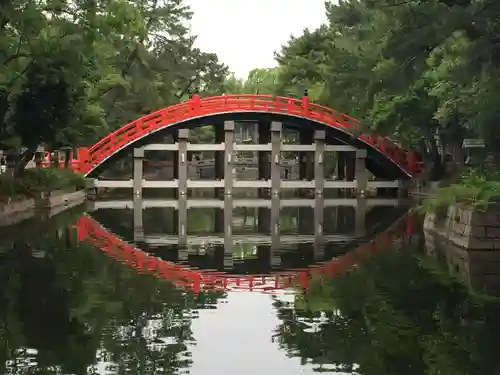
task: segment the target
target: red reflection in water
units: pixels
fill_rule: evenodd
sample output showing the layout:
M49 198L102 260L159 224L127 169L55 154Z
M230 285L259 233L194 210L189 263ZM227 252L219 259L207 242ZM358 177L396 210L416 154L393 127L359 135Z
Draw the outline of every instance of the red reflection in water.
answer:
M373 240L361 245L355 250L335 258L325 263L300 269L293 269L265 275L237 275L211 271L195 270L161 259L148 253L121 239L108 231L96 221L88 215L83 215L76 224L78 242L86 241L118 261L134 268L141 272L146 272L170 281L176 285L197 293L201 291L256 291L264 293L273 293L289 287L299 285L302 289L307 289L310 276L319 274L328 277L340 275L355 267L359 261L374 251L390 247L397 238L411 238L413 234L413 221L410 214L400 219Z

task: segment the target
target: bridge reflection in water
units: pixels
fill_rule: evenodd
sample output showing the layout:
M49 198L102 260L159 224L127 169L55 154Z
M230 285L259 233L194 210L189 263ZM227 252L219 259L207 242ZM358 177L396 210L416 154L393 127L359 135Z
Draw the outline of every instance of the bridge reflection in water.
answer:
M407 214L408 202L392 199L356 199L330 200L321 198L284 200L235 200L227 198L223 200L190 200L190 207L179 205L179 201L159 200L109 201L92 202L90 215L83 215L76 224L79 241L88 241L114 258L142 272L153 273L178 285L195 292L210 290L246 290L270 293L298 284L305 289L312 274L339 275L354 267L361 257L398 239L402 241L412 236L412 220Z

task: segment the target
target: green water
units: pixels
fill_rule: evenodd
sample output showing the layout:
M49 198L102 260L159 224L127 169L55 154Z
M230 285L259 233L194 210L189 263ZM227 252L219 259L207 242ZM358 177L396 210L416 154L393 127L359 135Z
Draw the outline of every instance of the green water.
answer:
M267 294L240 289L194 293L153 275L117 261L86 241L79 242L72 224L77 223L82 211L74 210L42 222L33 220L12 228L0 228L0 374L183 374L205 375L220 374L276 374L355 373L367 375L406 374L494 374L500 371L496 351L500 329L500 305L494 296L499 275L489 261L491 255L474 254L448 246L440 246L420 232L417 224L413 238L395 242L394 246L385 246L360 259L350 270L327 279L310 278L307 291L297 286ZM280 263L270 267L268 245L240 244L234 252L231 268L224 267L220 246L190 247L188 257L182 261L186 267L218 270L230 273L266 273L305 268L354 251L360 244L354 241L327 245L319 260L311 244L290 244L279 251ZM133 243L131 212L123 209L91 212L95 220L127 242ZM145 212L144 231L150 233L170 233L173 229L166 211L156 209ZM190 216L189 232L195 235L209 235L211 212L200 209ZM180 264L177 253L184 250L177 245L150 246L135 244L156 255ZM239 233L254 234L256 217L239 215L234 224ZM384 229L375 222L392 216L395 209L385 208L372 217L372 232ZM299 226L294 216L283 214L282 227L290 234ZM342 232L338 226L328 230Z

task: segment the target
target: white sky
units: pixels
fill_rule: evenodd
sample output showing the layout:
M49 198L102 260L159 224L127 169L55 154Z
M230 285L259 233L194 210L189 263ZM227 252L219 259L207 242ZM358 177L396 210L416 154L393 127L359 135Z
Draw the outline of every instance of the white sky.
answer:
M186 0L194 13L192 21L192 33L198 36L197 47L204 51L217 53L220 60L228 66L235 73L238 78L246 78L248 72L254 68L267 68L277 66L274 57L274 52L279 51L281 46L286 43L291 35L299 36L305 28L315 29L327 20L323 0Z

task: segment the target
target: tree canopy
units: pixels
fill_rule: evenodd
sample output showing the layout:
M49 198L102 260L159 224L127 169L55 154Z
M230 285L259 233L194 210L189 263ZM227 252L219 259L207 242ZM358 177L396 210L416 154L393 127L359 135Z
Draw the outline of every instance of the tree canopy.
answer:
M89 143L143 114L185 99L194 89L204 95L220 93L227 73L227 67L219 61L215 54L203 52L194 46L195 38L185 26L192 14L181 0L152 1L80 1L76 2L52 1L8 0L0 3L0 148L23 146L28 148L27 155L31 157L37 146L44 144L51 147Z
M409 145L420 139L430 139L437 131L445 144L457 145L467 134L484 138L492 151L500 149L500 136L495 130L498 107L498 49L500 4L491 0L409 0L346 0L334 5L332 1L326 4L328 23L314 31L306 31L300 36L292 39L278 52L280 90L296 95L308 87L313 99L346 112L360 119L368 130L393 137Z
M41 143L51 147L89 143L141 115L188 98L193 90L205 95L228 93L254 93L301 96L306 88L312 100L357 117L368 131L390 136L407 146L429 149L436 134L444 145L457 146L465 136L482 137L494 154L499 152L500 135L495 128L498 109L499 65L500 54L498 49L500 4L492 0L348 0L326 3L327 22L316 30L306 30L283 45L276 54L278 68L255 68L244 81L234 77L213 53L201 51L194 46L195 38L186 27L192 12L181 0L155 1L82 1L70 3L58 0L43 1L5 0L0 6L0 147L23 146L31 150Z

